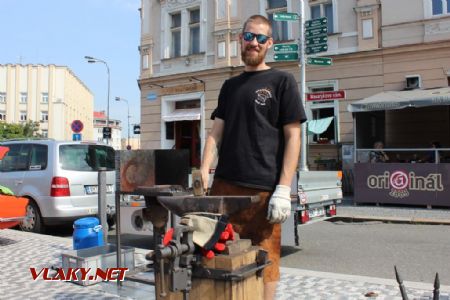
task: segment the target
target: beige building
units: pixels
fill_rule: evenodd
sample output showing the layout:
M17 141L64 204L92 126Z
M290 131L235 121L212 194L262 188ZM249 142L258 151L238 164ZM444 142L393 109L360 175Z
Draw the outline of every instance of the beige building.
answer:
M72 133L71 124L73 120L80 120L84 126L82 131L83 139L93 139L93 95L80 79L67 67L52 65L19 65L8 64L0 66L0 120L9 123L17 123L29 121L40 121L40 132L43 136L60 140L72 140Z
M308 136L309 164L311 169L339 167L342 162L342 146L354 144L352 115L347 108L349 104L384 91L400 91L406 89L444 87L449 86L450 66L450 4L445 0L305 0L305 20L326 16L328 20L328 51L316 55L333 58L333 66L320 66L308 65L306 71L306 92L312 92L344 90L346 94L345 100L307 101L306 110L310 120L333 117L333 121L323 134ZM192 166L198 165L206 134L211 125L210 116L217 103L218 93L225 79L243 72L238 37L244 20L252 14L262 14L273 20L274 12L299 12L299 1L287 0L267 0L251 1L229 0L166 0L158 1L142 0L141 15L141 70L139 82L141 93L141 148L190 148ZM272 21L274 43L296 43L299 35L299 22ZM291 72L299 80L299 67L297 62L275 62L271 50L267 55L270 66ZM443 120L448 124L450 116L446 107L440 118L430 118L432 124L423 130L420 141L427 144L430 137L425 131L433 127L435 120ZM450 145L450 137L443 137L436 133L444 145ZM385 141L395 144L386 132ZM320 164L323 160L336 162L333 164Z

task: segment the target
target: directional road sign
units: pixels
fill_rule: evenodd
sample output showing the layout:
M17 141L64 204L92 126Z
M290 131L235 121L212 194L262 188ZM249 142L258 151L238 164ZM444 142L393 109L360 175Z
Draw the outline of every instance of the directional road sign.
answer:
M327 35L328 30L327 27L315 27L317 28L306 29L305 32L305 37L307 38L314 37L318 36Z
M273 13L273 19L276 21L295 21L299 19L299 15L295 13L289 13L285 12L283 13Z
M298 60L298 53L293 52L291 53L275 53L274 56L274 60L277 61L289 61Z
M274 44L274 52L279 53L293 52L297 52L298 50L298 44Z
M315 27L327 27L327 18L325 17L320 18L311 20L305 21L305 28L307 29Z
M326 44L321 44L323 45L310 46L305 48L305 51L307 55L322 52L326 52L328 49L328 45Z
M305 39L305 42L306 46L310 46L322 44L327 44L328 38L328 36L327 35L323 35L321 36L315 36Z
M315 65L328 66L332 65L332 58L322 57L308 57L307 60L307 64L310 65Z

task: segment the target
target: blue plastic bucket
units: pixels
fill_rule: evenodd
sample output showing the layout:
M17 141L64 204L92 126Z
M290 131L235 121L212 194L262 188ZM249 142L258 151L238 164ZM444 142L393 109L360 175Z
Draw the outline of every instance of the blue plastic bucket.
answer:
M94 217L87 217L79 219L74 222L73 245L74 250L82 249L87 248L99 246L104 246L102 226L98 224L99 222L98 218Z

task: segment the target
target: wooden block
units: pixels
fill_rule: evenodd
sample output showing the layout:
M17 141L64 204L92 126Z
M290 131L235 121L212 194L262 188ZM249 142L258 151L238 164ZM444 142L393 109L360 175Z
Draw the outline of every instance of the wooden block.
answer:
M251 264L256 262L256 259L257 253L260 248L257 246L253 246L247 250L242 256L242 263L243 267L245 265Z
M215 258L215 268L230 271L232 271L242 266L242 258L243 258L242 254L237 254L233 255L217 255Z
M223 253L224 254L236 254L241 253L251 247L251 240L249 239L242 239L238 240L232 241L227 241L226 243L226 247Z
M210 259L206 258L207 257L202 257L202 266L206 268L209 268L214 269L215 267L215 263L216 257L214 257Z

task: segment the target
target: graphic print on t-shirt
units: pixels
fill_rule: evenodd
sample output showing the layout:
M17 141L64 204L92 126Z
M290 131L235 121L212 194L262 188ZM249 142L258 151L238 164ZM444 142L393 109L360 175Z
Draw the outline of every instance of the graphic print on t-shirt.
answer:
M264 88L256 90L256 96L255 103L262 106L265 106L268 99L272 98L272 94L270 89L268 88Z

